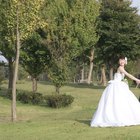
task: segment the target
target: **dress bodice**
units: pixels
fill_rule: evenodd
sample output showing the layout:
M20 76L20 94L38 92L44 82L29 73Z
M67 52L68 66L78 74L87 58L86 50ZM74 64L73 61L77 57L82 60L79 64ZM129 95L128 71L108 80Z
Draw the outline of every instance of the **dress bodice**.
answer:
M123 77L126 76L122 73L115 73L114 76L114 80L118 80L120 81L125 78Z

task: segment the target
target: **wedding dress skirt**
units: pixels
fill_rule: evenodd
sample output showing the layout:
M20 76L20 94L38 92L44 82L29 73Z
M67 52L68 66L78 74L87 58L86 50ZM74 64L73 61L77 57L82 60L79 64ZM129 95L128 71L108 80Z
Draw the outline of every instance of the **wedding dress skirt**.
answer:
M91 121L90 126L93 127L113 127L122 126L139 125L140 123L140 104L138 100L134 94L130 91L128 85L124 82L122 80L124 77L124 75L120 73L115 73L114 78L114 80L109 81L109 84L105 89L103 93L99 102L98 107Z

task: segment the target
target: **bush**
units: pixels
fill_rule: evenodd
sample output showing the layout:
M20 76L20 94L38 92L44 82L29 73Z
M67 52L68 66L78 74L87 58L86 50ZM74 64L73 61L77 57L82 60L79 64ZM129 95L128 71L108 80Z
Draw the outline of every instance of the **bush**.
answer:
M12 99L12 91L11 90L7 90L7 91L3 96L9 99Z
M17 100L22 102L23 103L30 103L31 105L32 101L32 94L29 92L21 91L19 92L18 90L17 95Z
M40 93L32 93L32 104L42 104L44 100L44 98L42 94Z
M44 96L40 93L35 93L26 91L18 90L17 91L17 101L19 101L26 104L42 105L46 105L53 108L57 108L69 106L74 100L74 99L75 98L70 95L62 94L48 95ZM12 99L12 95L11 90L8 90L6 94L2 95L7 98Z
M24 91L20 92L22 91L18 92L17 93L17 100L22 102L23 103L36 104L41 104L43 101L43 95L40 93L36 93Z
M3 79L2 84L8 84L8 80L4 80Z
M50 95L44 96L45 99L48 106L51 107L56 108L65 107L69 105L74 101L74 97L73 97L70 95L63 94L60 94L56 95Z

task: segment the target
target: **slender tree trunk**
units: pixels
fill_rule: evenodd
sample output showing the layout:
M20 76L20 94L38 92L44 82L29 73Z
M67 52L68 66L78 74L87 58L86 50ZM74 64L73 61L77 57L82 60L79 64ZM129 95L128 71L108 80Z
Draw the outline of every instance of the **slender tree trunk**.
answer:
M73 83L76 83L76 76L74 76L73 81Z
M9 65L8 63L9 71L9 79L8 86L8 90L12 90L13 80L14 66L14 64L11 57L9 60L8 58Z
M90 56L89 60L90 58L90 66L88 76L87 83L90 84L91 82L92 73L93 69L93 65L94 53L94 49L92 47L90 54L91 52Z
M19 22L18 11L18 7L17 10L17 16L16 27L17 25L16 30L16 56L14 68L13 80L12 91L12 99L11 112L12 116L11 114L12 120L14 123L17 119L16 108L16 85L18 70L19 61L20 49L20 41L19 26Z
M35 93L37 90L37 79L36 78L32 78L32 91Z
M77 67L78 67L76 79L77 82L80 83L81 76L81 72L79 71L81 71L79 63L78 63Z
M84 77L85 73L84 62L83 65L81 72L81 80L79 81L83 82L84 81Z
M56 93L59 94L60 92L60 87L58 86L56 86Z
M110 67L110 73L109 71L110 80L113 80L113 67Z
M99 83L101 86L102 84L103 79L102 75L102 71L101 70L101 75Z
M101 70L102 83L103 86L106 86L106 78L105 69L105 65L103 63Z

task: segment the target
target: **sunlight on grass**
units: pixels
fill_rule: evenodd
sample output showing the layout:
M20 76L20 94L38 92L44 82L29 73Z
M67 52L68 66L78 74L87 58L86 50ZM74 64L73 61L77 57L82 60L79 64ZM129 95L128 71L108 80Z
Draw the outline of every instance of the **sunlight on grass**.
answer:
M11 123L10 118L11 108L11 104L10 100L0 97L0 136L0 140L25 140L23 139L30 140L56 140L54 139L61 140L140 140L140 126L123 127L113 128L92 128L89 126L90 120L97 106L103 90L103 88L95 88L91 86L71 85L67 85L62 88L60 92L72 95L75 99L72 105L66 108L56 109L52 109L47 107L35 106L21 103L17 101L17 109L18 121L15 123ZM38 92L45 94L52 94L55 90L53 86L45 82L41 82L38 86ZM31 91L31 82L27 82L24 84L18 84L18 89L26 90ZM138 98L140 95L140 89L131 88L131 90L135 93ZM2 85L2 87L7 87L7 85Z

